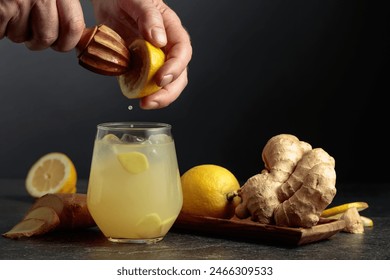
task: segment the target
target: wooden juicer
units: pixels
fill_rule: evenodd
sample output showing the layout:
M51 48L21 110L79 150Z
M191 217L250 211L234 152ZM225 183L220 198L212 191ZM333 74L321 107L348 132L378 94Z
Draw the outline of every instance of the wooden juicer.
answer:
M85 29L76 47L79 63L83 67L91 71L102 75L113 76L118 76L127 72L129 67L130 52L124 40L112 29L105 25L99 25L94 27Z

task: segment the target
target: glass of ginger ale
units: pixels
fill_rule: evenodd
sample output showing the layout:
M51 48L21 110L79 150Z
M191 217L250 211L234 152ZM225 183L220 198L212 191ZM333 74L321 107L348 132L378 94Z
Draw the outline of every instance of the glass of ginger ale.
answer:
M181 209L183 201L179 170L173 137L171 131L171 125L162 123L146 122L114 122L98 124L93 151L87 194L87 202L88 208L97 225L102 232L110 241L126 243L154 243L163 239L175 221Z

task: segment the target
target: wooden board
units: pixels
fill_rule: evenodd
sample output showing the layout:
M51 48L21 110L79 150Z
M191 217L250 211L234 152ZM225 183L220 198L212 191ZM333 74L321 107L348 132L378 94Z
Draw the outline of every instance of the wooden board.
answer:
M185 232L195 233L205 235L212 237L218 237L241 240L245 241L273 243L287 245L301 245L315 242L327 239L339 232L346 226L344 220L335 220L323 219L315 226L311 228L300 228L282 227L257 223L247 219L242 220L237 218L227 219L221 219L209 217L195 216L181 213L175 223L173 229Z

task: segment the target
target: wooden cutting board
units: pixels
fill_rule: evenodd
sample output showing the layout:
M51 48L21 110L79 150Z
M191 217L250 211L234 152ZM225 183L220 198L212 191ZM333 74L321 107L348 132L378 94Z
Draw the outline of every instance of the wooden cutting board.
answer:
M222 219L209 217L197 216L181 213L177 219L173 227L174 230L205 235L212 237L219 237L246 241L290 245L302 245L327 239L339 232L345 227L345 222L341 220L322 219L317 225L310 228L300 228L282 227L271 225L262 224L254 222L249 219L240 219L236 218L228 219Z

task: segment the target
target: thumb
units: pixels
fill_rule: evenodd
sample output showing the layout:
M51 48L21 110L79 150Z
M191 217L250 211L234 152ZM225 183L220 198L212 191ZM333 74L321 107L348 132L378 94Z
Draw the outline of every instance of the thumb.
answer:
M164 4L160 1L138 0L131 1L119 1L120 8L127 14L137 23L140 34L148 41L157 47L164 47L167 43L167 38L160 8L163 9ZM158 2L156 4L152 2Z

